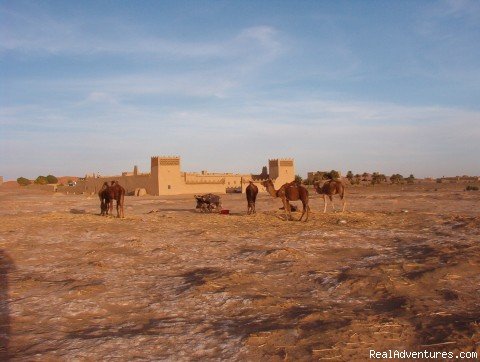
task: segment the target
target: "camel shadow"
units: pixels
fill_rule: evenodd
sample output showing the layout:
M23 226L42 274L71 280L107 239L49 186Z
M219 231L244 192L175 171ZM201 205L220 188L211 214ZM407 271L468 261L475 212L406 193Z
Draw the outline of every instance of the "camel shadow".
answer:
M12 260L4 250L0 250L0 361L9 361L9 349L8 351L11 330L10 323L10 315L8 293L8 275L9 271L14 270L15 266Z
M194 209L190 208L160 208L162 209L157 209L152 212L153 210L146 213L148 214L152 213L171 212L179 212L196 213L200 213Z
M78 209L72 208L71 210L70 208L70 213L75 214L86 214L86 210L84 209Z

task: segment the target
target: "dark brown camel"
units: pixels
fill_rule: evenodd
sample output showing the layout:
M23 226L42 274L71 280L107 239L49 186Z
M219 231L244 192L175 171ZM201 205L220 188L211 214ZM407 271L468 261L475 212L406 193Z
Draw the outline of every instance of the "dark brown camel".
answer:
M99 215L106 216L108 215L108 209L110 201L110 197L108 191L109 186L107 182L104 182L104 183L102 187L98 193L99 198L101 203L100 208L101 206L101 214Z
M310 209L309 205L308 190L304 187L294 182L284 184L279 190L275 190L273 182L270 178L267 180L262 182L262 184L266 189L269 194L274 197L278 197L282 200L285 210L287 220L293 220L292 215L291 217L290 201L296 201L301 200L303 207L303 211L299 220L300 222L306 213L305 223L308 220Z
M255 206L256 199L258 192L258 187L251 181L249 181L249 185L246 188L247 208L247 215L250 214L254 214L256 213Z
M124 217L124 203L125 189L120 185L119 185L118 181L111 181L111 184L107 189L108 194L110 199L109 202L109 210L111 215L113 212L113 202L115 199L116 203L117 217L125 218Z
M116 201L117 217L121 217L124 218L124 203L125 189L119 185L118 181L112 181L110 186L106 181L102 187L98 194L101 202L101 214L106 216L109 214L113 214L113 204L114 200Z
M344 212L346 207L345 192L345 186L341 181L337 180L331 180L327 181L321 186L319 182L316 182L314 186L317 193L323 195L324 203L324 213L326 212L327 204L326 198L328 196L331 202L333 210L335 213L335 208L333 200L333 196L338 194L343 202L342 212Z

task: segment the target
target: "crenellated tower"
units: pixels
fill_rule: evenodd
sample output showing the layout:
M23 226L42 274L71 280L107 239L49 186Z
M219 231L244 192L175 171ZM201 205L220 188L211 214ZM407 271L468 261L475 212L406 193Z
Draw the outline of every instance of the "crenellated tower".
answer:
M180 156L153 156L151 159L151 168L152 186L158 195L174 194L177 193L180 186Z
M269 159L269 177L274 180L276 185L282 185L285 183L293 181L295 178L295 173L294 160L291 158L282 158L278 159Z

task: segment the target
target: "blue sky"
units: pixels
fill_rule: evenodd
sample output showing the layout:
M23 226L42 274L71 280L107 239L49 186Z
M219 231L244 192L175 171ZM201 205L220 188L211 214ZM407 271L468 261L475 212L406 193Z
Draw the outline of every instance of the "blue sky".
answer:
M22 176L33 178L40 174L77 175L94 172L106 175L132 169L136 163L142 171L148 171L150 155L181 155L184 171L256 172L272 157L295 157L298 174L305 176L307 171L336 169L342 171L414 174L420 177L449 175L480 174L480 1L109 1L0 1L0 174L10 180Z

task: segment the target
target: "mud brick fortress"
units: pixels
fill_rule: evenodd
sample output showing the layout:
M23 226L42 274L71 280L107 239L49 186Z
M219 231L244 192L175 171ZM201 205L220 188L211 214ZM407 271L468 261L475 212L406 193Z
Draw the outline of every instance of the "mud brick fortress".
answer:
M153 156L151 160L151 168L150 173L138 173L138 167L134 166L133 172L124 172L120 175L104 177L94 176L86 176L85 180L77 184L78 191L89 193L98 192L104 183L116 180L126 189L127 194L137 194L139 190L144 189L149 195L171 195L212 193L223 194L229 192L243 192L250 181L258 185L261 192L265 189L259 184L264 180L269 178L273 180L277 189L287 182L293 181L295 176L294 159L271 159L268 163L268 173L265 166L260 174L211 173L206 171L196 172L181 172L180 157L176 156Z

